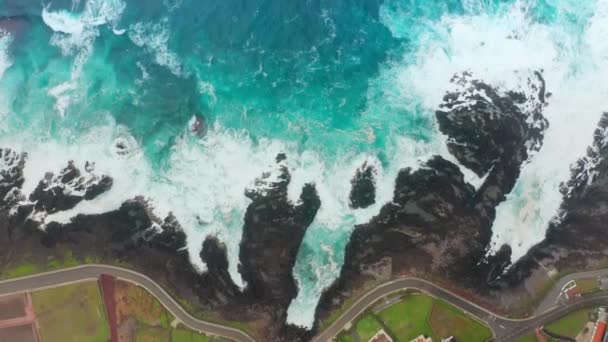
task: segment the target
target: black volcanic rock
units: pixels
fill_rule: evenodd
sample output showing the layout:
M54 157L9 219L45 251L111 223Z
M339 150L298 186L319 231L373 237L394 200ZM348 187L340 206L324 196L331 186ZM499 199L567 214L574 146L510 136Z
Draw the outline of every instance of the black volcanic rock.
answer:
M545 104L545 85L541 74L537 72L529 78L525 89L513 90L504 92L481 81L476 79L469 73L465 72L454 76L451 81L456 86L455 90L449 92L444 96L443 101L436 113L440 130L449 137L447 144L449 151L465 166L472 170L479 176L483 176L502 158L507 155L511 155L520 149L523 143L530 151L536 151L542 146L543 132L548 124L542 115L542 109Z
M597 153L589 158L594 163L583 163L577 181L571 184L562 224L551 229L546 241L535 247L524 261L512 267L506 276L503 272L509 265L510 248L503 246L495 256L486 257L496 207L513 188L522 165L541 144L546 122L541 114L545 103L544 84L539 73L520 89L503 91L464 74L453 81L460 87L448 93L437 115L441 129L449 138L450 150L460 162L487 177L478 189L467 183L458 166L439 156L432 157L418 169L403 169L398 173L393 197L370 222L356 226L346 247L344 265L339 278L323 295L317 311L316 325L369 280L384 281L403 274L446 280L452 286L489 296L509 283L518 284L535 261L569 255L563 262L579 257L588 243L595 255L607 254L601 248L608 240L593 238L604 232L602 224L608 217L608 167L604 161L604 146L598 143ZM239 271L247 285L245 289L239 289L230 278L225 246L215 237L206 237L199 256L207 265L207 272L200 273L193 266L185 249L186 237L175 217L155 218L143 197L128 200L118 210L98 215L78 215L68 224L49 223L43 231L37 223L27 219L32 207L0 205L0 267L25 261L43 264L67 250L80 260L92 256L111 263L118 261L145 273L182 298L216 319L252 322L262 341L296 341L310 338L315 333L285 324L287 308L298 292L292 272L305 233L321 205L313 184L304 185L299 201L292 203L287 199L287 187L290 181L285 154L276 157L276 170L263 174L245 194L252 201L245 214L239 259ZM83 173L71 164L60 173L41 181L31 200L48 212L63 210L100 193L111 186L111 180L95 176L89 163ZM374 169L364 164L353 180L350 200L353 208L362 208L373 203L375 195ZM0 191L17 191L23 182L21 173L24 157L9 152L16 169L1 174ZM572 248L573 254L564 254L563 250ZM581 232L590 235L580 239Z
M290 178L287 168L280 164L285 160L284 155L280 155L276 158L280 174L278 183L268 183L262 178L257 185L265 190L251 190L246 193L253 201L247 209L240 248L240 271L244 280L247 284L245 295L255 301L257 305L265 306L275 322L284 322L286 318L287 307L291 301L297 294L297 288L293 275L293 268L299 248L307 228L313 220L320 205L320 201L313 185L308 184L303 187L299 202L295 204L290 202L287 197L287 188ZM268 327L269 335L276 339L281 334L280 325Z
M201 259L206 263L208 271L201 275L202 280L201 283L206 284L207 291L214 291L213 295L205 294L205 300L211 299L214 305L226 305L229 301L233 301L240 296L239 290L232 280L228 270L228 262L226 249L225 245L218 240L215 236L208 236L203 243L200 255Z
M163 222L160 227L160 231L155 232L151 237L151 241L157 245L161 245L168 249L177 250L186 247L186 235L175 217L171 212Z
M356 171L355 177L351 181L352 186L350 196L350 207L354 209L365 208L375 203L375 178L374 178L376 171L374 167L365 163Z
M5 205L10 206L14 205L20 194L15 193L13 196L7 196L11 191L18 190L22 186L24 181L23 174L23 170L27 156L25 153L19 153L7 148L0 148L0 165L4 165L4 168L0 169L0 207ZM11 203L4 203L4 201L8 201Z
M448 136L448 149L459 161L480 176L486 175L484 182L477 190L465 181L459 167L439 156L432 157L417 170L403 169L397 176L393 201L382 208L379 214L366 224L356 226L346 247L344 265L339 278L323 295L317 310L316 324L325 318L356 290L370 280L385 280L401 274L417 275L423 277L438 276L455 286L482 294L488 294L504 286L501 276L510 264L510 247L502 246L496 255L487 257L486 252L491 236L491 226L495 216L496 208L513 188L528 154L540 148L547 123L542 114L545 103L545 85L540 73L536 73L520 89L504 92L465 73L454 76L455 90L448 92L436 114L441 131Z
M607 142L608 124L608 112L602 116L595 132L593 142L587 151L587 155L579 159L571 168L571 178L566 182L562 184L561 190L564 200L560 208L558 219L553 221L548 228L545 239L530 249L509 271L503 278L506 283L513 285L520 283L542 264L544 268L569 269L580 269L597 268L603 265L608 255L608 234L606 234L606 223L608 219L608 146Z
M34 203L35 210L50 213L71 209L77 205L80 201L93 199L102 193L110 189L112 185L112 179L106 175L98 176L93 173L93 169L91 164L87 163L84 174L70 161L67 167L62 170L58 175L48 172L29 197L29 200Z

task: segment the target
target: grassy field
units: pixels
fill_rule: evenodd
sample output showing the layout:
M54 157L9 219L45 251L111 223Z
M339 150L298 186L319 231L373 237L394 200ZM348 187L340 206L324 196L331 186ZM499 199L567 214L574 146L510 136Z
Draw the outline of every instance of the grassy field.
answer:
M347 332L345 332L339 336L338 340L341 342L353 342L355 341L351 334Z
M38 291L32 294L34 309L39 323L42 340L49 341L80 342L84 341L97 342L106 342L109 338L109 327L106 319L104 307L99 289L96 282L87 282Z
M171 330L160 327L148 326L149 325L138 324L137 329L137 333L135 337L135 342L171 342Z
M452 336L458 341L488 341L492 336L491 330L477 321L467 316L460 310L441 300L435 300L429 320L429 322L434 332L440 339Z
M397 342L408 342L420 335L428 336L437 341L453 335L457 341L482 342L489 340L492 336L491 330L479 322L467 316L460 310L443 301L421 293L414 293L405 295L403 300L394 304L378 313L369 313L363 316L356 322L350 332L343 332L339 337L339 341L344 342L354 341L350 334L353 328L359 336L361 341L366 341L382 328Z
M586 294L593 293L599 291L598 282L596 278L584 278L586 279L582 279L576 280L576 282L577 286L582 294Z
M429 324L427 319L431 311L434 301L432 297L422 294L413 294L408 296L403 300L389 307L378 314L379 318L390 331L396 342L408 342L421 334L427 336L431 336L433 340L437 340Z
M563 317L558 320L551 323L545 326L546 329L557 334L558 334L574 338L583 328L588 321L589 320L588 315L591 310L587 308L576 311Z
M357 333L362 341L367 341L376 334L379 330L384 328L383 326L373 314L370 314L365 316L358 321L356 325L356 329Z
M122 267L139 271L139 270L123 260L117 259L103 259L97 256L86 256L82 258L75 257L71 250L67 250L59 257L50 257L44 262L31 262L31 258L25 257L20 263L9 263L0 267L0 280L4 280L14 278L32 275L45 272L87 264L102 264ZM164 288L187 312L200 319L219 324L229 326L247 333L255 337L257 332L247 322L227 321L220 319L211 312L205 311L188 301L181 298L170 288ZM169 323L173 319L169 318ZM337 314L334 319L338 318Z

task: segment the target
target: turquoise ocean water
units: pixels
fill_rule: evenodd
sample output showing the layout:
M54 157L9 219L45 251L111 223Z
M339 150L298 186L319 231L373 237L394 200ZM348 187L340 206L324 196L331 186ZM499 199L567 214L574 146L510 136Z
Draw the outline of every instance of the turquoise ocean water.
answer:
M608 97L605 84L608 44L603 39L608 31L608 7L605 1L539 0L492 1L488 0L294 0L153 0L0 0L0 145L29 152L24 189L31 192L45 171L60 170L70 159L82 166L87 159L95 162L95 171L115 177L114 189L95 200L84 202L72 210L36 218L43 222L65 222L78 213L97 213L117 208L125 200L143 194L160 218L172 211L186 230L193 263L202 270L206 267L196 256L206 234L217 234L228 246L231 275L237 284L244 286L237 269L239 240L248 199L243 194L261 174L276 171L274 160L277 153L286 152L293 179L289 189L290 199L297 201L303 183L315 182L323 205L306 235L294 272L301 291L289 309L289 321L310 327L319 294L338 276L348 238L355 224L366 223L392 196L394 178L401 167L416 167L434 153L450 158L433 116L453 73L470 69L476 76L506 89L518 87L531 71L542 69L555 99L545 112L551 125L543 148L525 165L515 190L498 210L493 247L510 242L516 259L542 237L549 221L555 219L560 202L559 183L568 177L569 165L584 153ZM347 206L351 178L364 161L377 166L377 205L355 211ZM203 115L210 128L204 140L192 135L188 127L194 114ZM470 182L476 186L482 180L463 168ZM573 131L582 138L572 141Z

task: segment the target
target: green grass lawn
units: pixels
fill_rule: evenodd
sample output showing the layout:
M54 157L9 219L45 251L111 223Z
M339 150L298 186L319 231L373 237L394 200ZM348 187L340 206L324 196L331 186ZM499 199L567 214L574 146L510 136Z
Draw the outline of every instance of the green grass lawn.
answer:
M32 293L33 305L40 327L41 336L43 341L80 342L84 341L97 342L107 342L110 335L100 291L96 282L86 282L38 291Z
M491 330L476 320L469 317L460 310L442 300L435 300L429 320L429 322L436 336L440 338L446 338L453 335L456 341L462 341L481 342L489 340L492 336Z
M545 326L546 329L557 334L558 334L574 338L584 327L588 320L588 314L591 310L587 308L576 311L563 317L558 320L551 323Z
M136 337L136 342L171 342L171 331L160 327L156 327L150 326L143 324L138 324L137 328Z
M389 330L396 342L408 342L414 338L422 334L426 336L431 336L433 340L437 340L427 320L434 302L433 298L429 296L421 294L415 294L405 297L402 301L397 303L382 311L377 315L380 320Z
M384 328L381 323L377 320L375 316L371 314L365 316L357 322L355 330L356 329L357 333L362 341L367 341L376 334L379 330Z
M352 336L349 332L344 332L339 336L338 340L341 342L354 342L354 338Z

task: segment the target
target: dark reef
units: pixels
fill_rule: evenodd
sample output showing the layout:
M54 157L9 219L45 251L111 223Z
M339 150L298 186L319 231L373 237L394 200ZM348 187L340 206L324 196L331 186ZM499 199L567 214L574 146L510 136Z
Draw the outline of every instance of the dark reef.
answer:
M375 175L376 171L374 167L365 163L356 172L355 176L351 181L352 186L350 196L350 207L354 209L365 208L375 203Z
M113 187L110 176L95 174L92 162L80 170L71 162L59 173L46 175L27 199L21 192L27 155L0 147L0 158L7 167L0 172L0 266L4 268L26 262L44 265L51 259L62 259L68 252L80 261L89 258L103 262L125 264L150 276L178 297L192 304L192 310L203 312L211 319L248 322L260 341L293 341L309 339L323 320L349 297L362 290L369 281L381 282L402 275L421 276L470 295L480 302L500 308L509 306L501 297L523 294L523 282L542 266L562 269L597 266L608 254L604 247L608 242L603 223L608 220L608 169L606 135L608 114L601 120L589 153L572 169L572 179L563 186L564 199L560 222L551 226L545 239L514 265L510 265L511 248L503 245L494 256L486 256L492 233L491 228L497 206L513 188L522 166L542 145L544 132L549 125L541 113L546 104L545 84L541 72L534 73L519 89L499 89L465 72L454 76L452 90L447 92L436 115L440 130L448 137L448 148L459 162L485 179L477 189L467 182L459 166L440 156L434 156L418 169L405 168L397 175L393 197L370 222L356 226L346 247L344 264L339 279L325 291L317 308L315 328L309 331L286 324L286 311L298 290L292 272L301 243L321 204L314 185L305 184L298 204L290 203L286 197L290 174L284 162L288 156L280 153L275 160L279 179L272 181L268 174L260 175L256 189L244 192L251 201L244 218L239 270L247 286L240 290L229 275L225 247L217 237L208 236L202 244L200 256L209 269L201 274L194 269L185 250L186 236L173 214L163 218L154 217L144 197L131 199L114 211L98 215L77 215L68 224L48 223L43 231L34 217L72 208L80 202L93 199ZM352 208L364 208L375 203L375 168L364 163L353 176L349 200Z

